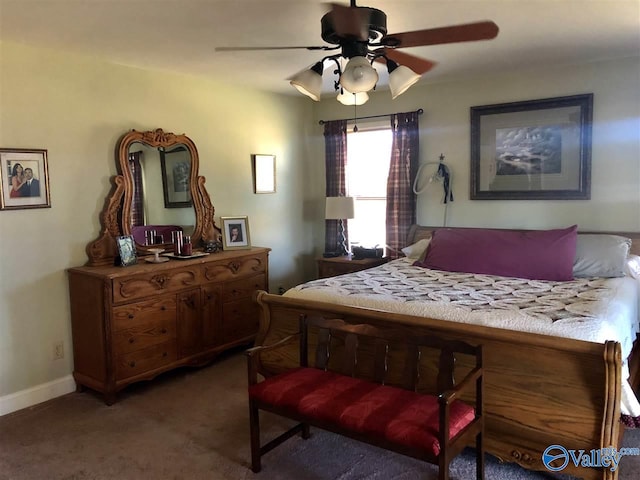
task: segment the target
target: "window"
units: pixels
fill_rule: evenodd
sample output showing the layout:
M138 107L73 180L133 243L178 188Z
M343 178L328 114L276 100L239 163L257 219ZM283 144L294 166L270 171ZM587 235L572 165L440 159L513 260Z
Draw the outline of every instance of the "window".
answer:
M392 141L392 130L388 127L365 130L347 134L347 162L346 175L347 195L355 197L355 218L348 220L349 238L351 244L358 244L365 247L384 246L386 242L386 234L385 221L387 180L390 161Z

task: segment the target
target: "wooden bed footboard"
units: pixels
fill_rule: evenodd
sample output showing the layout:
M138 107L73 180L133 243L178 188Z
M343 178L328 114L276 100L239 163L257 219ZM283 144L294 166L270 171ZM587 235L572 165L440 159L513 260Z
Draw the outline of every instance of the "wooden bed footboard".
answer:
M588 451L605 447L619 448L623 430L620 423L621 375L621 345L615 341L602 344L515 331L430 319L414 316L291 298L259 292L255 298L261 308L261 323L256 345L270 345L298 331L299 315L310 314L342 319L349 323L368 323L382 327L405 328L420 335L432 333L447 339L460 339L472 344L484 344L485 420L486 450L503 461L517 463L527 469L548 471L542 461L542 454L549 445L561 445L567 449ZM267 352L259 360L260 373L267 376L282 372L297 365L299 345L295 342ZM617 472L605 468L577 467L571 462L560 472L586 479L616 480ZM420 361L424 373L433 372L435 361L425 355ZM471 367L462 363L456 366L456 375ZM393 354L389 366L389 378L394 379ZM419 388L430 389L429 384ZM361 376L368 377L364 369Z

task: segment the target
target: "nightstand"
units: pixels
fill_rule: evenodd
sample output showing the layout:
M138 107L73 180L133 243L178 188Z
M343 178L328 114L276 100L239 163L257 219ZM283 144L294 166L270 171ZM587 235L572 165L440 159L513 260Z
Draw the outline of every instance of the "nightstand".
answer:
M350 273L378 266L388 262L389 258L385 257L375 258L354 259L350 256L340 256L342 257L324 258L320 258L317 260L318 264L319 278L323 278Z

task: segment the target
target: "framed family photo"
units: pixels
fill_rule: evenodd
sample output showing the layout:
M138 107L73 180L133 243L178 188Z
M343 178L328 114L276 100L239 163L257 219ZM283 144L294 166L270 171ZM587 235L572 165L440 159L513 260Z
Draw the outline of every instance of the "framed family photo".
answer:
M133 265L137 263L137 254L134 240L132 235L127 236L120 236L116 237L116 242L121 266L128 266Z
M254 154L252 157L253 162L252 162L254 181L254 194L269 193L276 193L276 176L275 155Z
M163 189L165 208L183 208L192 207L192 202L190 185L191 169L191 161L190 152L183 146L169 151L160 151L161 168Z
M51 208L50 198L47 158L47 150L41 149L0 149L0 210L39 208Z
M471 107L471 200L520 199L590 199L592 113L593 94L579 95L475 107Z
M246 249L251 248L249 233L248 216L240 216L238 217L221 217L222 225L223 250Z

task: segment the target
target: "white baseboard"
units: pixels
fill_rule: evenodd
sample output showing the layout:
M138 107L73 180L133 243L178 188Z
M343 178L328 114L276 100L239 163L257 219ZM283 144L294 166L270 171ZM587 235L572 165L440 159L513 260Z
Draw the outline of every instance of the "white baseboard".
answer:
M0 416L8 414L46 401L66 394L75 391L76 387L72 374L31 388L0 397Z

